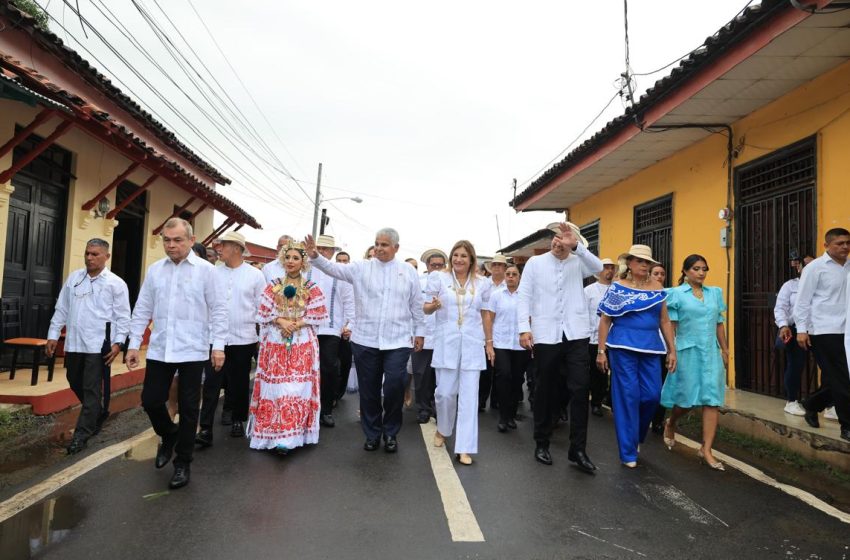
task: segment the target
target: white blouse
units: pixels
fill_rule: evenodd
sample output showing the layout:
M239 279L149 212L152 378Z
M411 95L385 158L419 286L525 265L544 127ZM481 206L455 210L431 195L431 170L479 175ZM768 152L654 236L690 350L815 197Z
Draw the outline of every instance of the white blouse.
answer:
M493 344L494 348L509 350L524 350L519 343L519 338L517 314L518 291L511 292L506 288L496 288L496 292L491 295L488 306L488 310L494 313L493 332Z
M427 298L438 297L442 305L435 313L435 325L434 348L431 366L435 368L457 370L486 370L486 360L484 347L485 339L481 311L486 310L493 284L472 274L463 287L459 285L452 272L431 272L428 277L425 293Z

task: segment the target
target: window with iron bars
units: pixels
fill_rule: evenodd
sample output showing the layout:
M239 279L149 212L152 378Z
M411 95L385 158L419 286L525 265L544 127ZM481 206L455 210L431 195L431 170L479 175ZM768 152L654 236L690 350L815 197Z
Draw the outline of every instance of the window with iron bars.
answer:
M672 214L673 198L671 194L634 207L634 226L633 243L647 245L652 249L653 258L663 265L667 273L667 286L669 286L673 275L671 270L672 248Z

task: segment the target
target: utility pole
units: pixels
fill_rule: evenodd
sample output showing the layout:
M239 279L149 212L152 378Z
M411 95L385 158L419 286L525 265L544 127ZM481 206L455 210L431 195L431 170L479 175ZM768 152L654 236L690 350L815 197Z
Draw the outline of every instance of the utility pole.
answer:
M318 163L318 175L316 187L312 233L314 240L318 234L318 223L321 200L321 187L322 167L322 163Z
M497 233L498 238L500 249L502 245L499 222L498 214L495 215Z
M327 209L322 207L321 213L320 226L319 230L319 234L322 235L325 233L325 226L329 223L329 219L327 216Z

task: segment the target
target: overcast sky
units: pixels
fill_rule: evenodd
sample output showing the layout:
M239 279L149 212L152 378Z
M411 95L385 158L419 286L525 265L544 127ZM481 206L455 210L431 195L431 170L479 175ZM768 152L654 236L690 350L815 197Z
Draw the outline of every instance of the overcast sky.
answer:
M266 1L190 0L240 77L234 75L187 0L135 0L227 104L230 97L247 119L237 122L221 104L217 110L232 120L241 140L216 114L192 82L217 104L196 75L189 81L130 0L78 0L82 15L209 141L209 146L121 62L89 27L84 38L81 23L62 0L36 0L56 18L50 28L145 107L234 182L219 191L238 203L263 224L264 230L242 229L251 241L273 246L281 233L302 236L311 229L317 165L323 162L323 197L362 197L362 205L343 199L326 204L331 220L328 230L342 246L359 257L381 226L395 227L401 233L401 256L415 256L428 247L450 248L457 239L470 239L480 254L488 254L560 218L557 213L514 213L509 204L513 177L520 182L519 190L576 137L620 88L617 80L625 68L622 0L532 2L464 1L419 3L392 1ZM744 7L746 0L680 1L633 0L628 4L632 70L636 73L652 72L700 45ZM624 110L618 98L581 139L588 137ZM134 46L99 10L107 6L138 44ZM670 72L670 67L654 75L636 77L639 93ZM221 86L221 90L168 22L167 14ZM138 45L163 68L170 79L139 51ZM269 155L254 137L255 132L272 151ZM303 193L282 169L299 180Z

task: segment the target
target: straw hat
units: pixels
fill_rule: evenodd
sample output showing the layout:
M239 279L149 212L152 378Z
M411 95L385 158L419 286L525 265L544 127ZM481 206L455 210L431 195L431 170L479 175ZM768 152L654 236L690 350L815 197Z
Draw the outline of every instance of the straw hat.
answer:
M646 260L656 264L660 264L652 256L652 251L650 247L646 245L636 244L630 247L629 251L619 256L618 260L625 261L629 256Z
M583 246L587 247L589 243L586 238L582 235L579 227L571 222L565 222L566 225L572 230L576 237ZM559 235L561 232L558 221L549 225L547 228Z
M448 258L446 254L442 251L435 248L424 251L420 257L420 261L428 265L428 259L433 256L438 256L443 258L444 262L448 262Z
M484 263L484 266L487 271L492 273L491 268L492 264L503 264L507 266L508 262L506 257L502 254L496 254L491 260Z
M318 236L316 240L316 246L320 248L330 248L336 251L340 248L335 245L335 240L333 236L323 234Z
M608 258L604 258L600 260L603 266L610 265L616 265L616 264L612 259Z
M239 245L242 249L244 255L248 255L245 236L238 232L234 231L230 231L215 240L213 244L217 244L225 242L231 242Z

